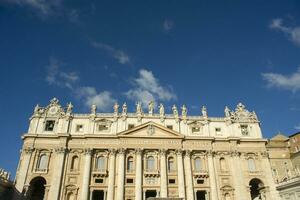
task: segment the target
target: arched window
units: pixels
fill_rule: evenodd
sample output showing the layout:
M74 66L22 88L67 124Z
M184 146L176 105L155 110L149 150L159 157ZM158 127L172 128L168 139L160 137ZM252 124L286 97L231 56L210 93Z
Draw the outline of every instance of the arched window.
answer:
M249 158L248 161L248 168L250 172L252 172L256 170L255 163L255 162L253 158Z
M175 162L173 157L169 157L168 160L168 171L171 172L175 171Z
M198 156L194 161L195 172L196 171L200 171L202 169L201 164L201 160Z
M147 161L146 165L148 170L154 170L155 168L154 164L155 166L155 161L153 156L149 156L147 159Z
M48 155L45 154L41 154L38 161L37 169L40 170L46 170L48 165Z
M134 170L134 162L133 157L128 157L127 162L127 171L129 171L129 172Z
M74 156L72 157L71 166L71 170L75 170L73 171L78 170L79 159L78 156Z
M227 169L226 161L225 158L221 157L223 158L220 158L219 162L220 160L220 167L221 171L226 171Z
M96 169L102 171L100 170L105 170L105 158L103 156L99 156L97 159L96 164Z

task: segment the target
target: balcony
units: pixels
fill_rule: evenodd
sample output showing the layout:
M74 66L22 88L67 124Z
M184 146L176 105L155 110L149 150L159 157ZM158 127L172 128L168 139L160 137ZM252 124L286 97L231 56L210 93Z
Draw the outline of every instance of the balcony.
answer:
M108 175L108 170L104 169L94 169L93 173L92 171L93 177L107 177Z
M159 177L160 176L159 173L160 173L159 170L155 169L145 169L144 172L144 176L147 177Z
M194 170L193 172L193 176L196 178L206 178L210 175L208 175L208 171L206 170Z

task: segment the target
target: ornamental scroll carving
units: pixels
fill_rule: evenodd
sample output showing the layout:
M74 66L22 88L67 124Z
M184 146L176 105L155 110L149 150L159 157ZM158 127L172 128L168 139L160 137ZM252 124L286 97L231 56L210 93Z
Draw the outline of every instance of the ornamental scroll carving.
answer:
M246 108L242 103L238 103L238 105L236 107L235 111L230 111L230 110L227 106L224 111L226 119L233 120L231 121L244 122L258 122L258 119L256 114L253 110L253 112L249 112Z

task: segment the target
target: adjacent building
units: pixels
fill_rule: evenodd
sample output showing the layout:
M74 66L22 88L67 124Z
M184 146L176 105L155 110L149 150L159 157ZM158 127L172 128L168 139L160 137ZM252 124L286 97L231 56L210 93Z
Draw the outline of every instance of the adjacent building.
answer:
M189 116L185 105L178 109L174 104L171 114L167 114L163 105L159 104L156 113L154 103L150 102L146 109L138 102L134 112L128 112L126 102L120 107L116 102L111 113L98 113L96 106L92 104L90 113L74 113L72 103L67 104L65 108L61 106L58 100L54 97L46 107L36 106L30 119L28 131L23 136L23 145L19 164L16 175L16 188L25 196L30 199L67 200L105 200L140 200L154 197L183 199L188 200L233 200L266 199L278 200L279 196L273 178L267 150L265 145L267 140L263 138L260 127L260 123L255 112L249 112L241 102L233 111L226 106L223 117L210 117L205 106L201 110L201 116Z

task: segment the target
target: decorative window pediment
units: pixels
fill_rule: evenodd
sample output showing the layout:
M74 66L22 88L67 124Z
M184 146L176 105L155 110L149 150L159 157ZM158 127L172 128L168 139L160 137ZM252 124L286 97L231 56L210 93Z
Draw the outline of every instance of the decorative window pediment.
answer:
M203 125L204 124L199 121L195 121L193 122L192 122L188 124L190 129L191 129L191 132L195 134L200 134L202 131Z
M99 120L98 121L97 119L96 124L97 131L102 132L109 132L112 124L113 122L109 120L103 119Z

